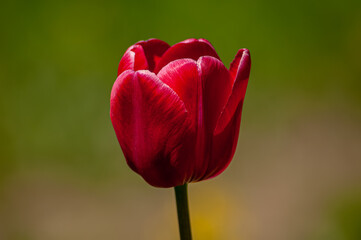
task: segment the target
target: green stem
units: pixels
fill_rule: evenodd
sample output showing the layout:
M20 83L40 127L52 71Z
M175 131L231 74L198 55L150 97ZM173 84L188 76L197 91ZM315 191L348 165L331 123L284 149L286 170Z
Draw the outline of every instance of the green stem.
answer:
M180 237L181 240L192 240L192 238L190 222L189 212L188 203L187 184L183 184L185 185L175 187L175 192L177 207L178 221L179 225Z

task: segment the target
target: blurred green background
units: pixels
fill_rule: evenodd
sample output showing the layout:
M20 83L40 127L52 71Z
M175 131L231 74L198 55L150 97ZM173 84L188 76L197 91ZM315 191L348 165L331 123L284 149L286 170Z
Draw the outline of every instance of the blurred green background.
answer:
M129 46L142 39L159 38L171 44L190 38L206 38L213 44L227 67L239 48L249 48L252 56L252 71L245 103L239 142L236 154L229 168L216 179L190 185L190 204L194 239L221 240L274 240L361 240L361 0L338 1L327 0L271 1L264 0L246 1L166 1L85 1L5 0L0 3L0 137L0 240L53 240L92 239L160 240L179 239L173 189L157 189L149 186L126 166L109 118L109 100L111 87L116 78L117 66L122 55Z

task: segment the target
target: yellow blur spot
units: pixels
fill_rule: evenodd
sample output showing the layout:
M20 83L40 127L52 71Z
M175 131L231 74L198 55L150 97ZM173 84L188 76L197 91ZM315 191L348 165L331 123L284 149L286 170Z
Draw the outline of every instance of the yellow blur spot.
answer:
M234 198L224 189L219 186L206 187L204 186L193 186L198 189L195 191L191 189L189 196L191 217L191 221L194 239L201 240L217 240L232 239L231 235L235 236L231 233L234 233L234 229L229 229L236 225L232 222L239 216L235 216L236 213L232 210L237 206L234 204ZM239 209L239 206L236 207Z

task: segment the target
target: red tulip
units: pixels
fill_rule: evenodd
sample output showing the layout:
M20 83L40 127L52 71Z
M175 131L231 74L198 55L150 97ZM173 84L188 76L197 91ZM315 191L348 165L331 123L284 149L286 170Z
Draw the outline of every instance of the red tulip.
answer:
M242 108L250 71L250 55L248 49L240 49L231 64L229 70L224 66L212 45L205 39L189 39L171 46L161 40L151 39L147 41L141 41L130 47L125 53L120 62L118 70L118 76L112 88L110 114L112 123L125 157L130 168L139 174L150 184L157 187L172 187L212 178L223 172L230 162L235 152L239 132Z

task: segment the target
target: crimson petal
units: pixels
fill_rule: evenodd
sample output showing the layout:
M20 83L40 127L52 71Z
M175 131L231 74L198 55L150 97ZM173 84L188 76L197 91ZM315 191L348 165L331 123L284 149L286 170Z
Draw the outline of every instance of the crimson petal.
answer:
M250 54L248 49L242 49L238 51L238 52L230 67L230 72L234 81L232 92L224 109L219 119L218 118L217 126L214 133L216 135L220 133L225 127L233 116L240 102L244 99L249 78L251 62L250 59Z
M188 39L176 44L171 47L164 53L154 71L156 73L160 71L162 67L166 65L170 62L179 59L186 58L190 58L197 61L201 56L211 56L220 59L218 55L213 47L207 40L203 39Z
M133 45L127 49L122 58L120 61L118 68L118 76L122 73L127 70L136 70L147 69L148 65L144 51L141 45Z
M249 77L250 69L250 55L248 49L240 49L232 63L231 62L230 73L234 81L231 94L224 109L217 122L212 141L212 151L211 158L209 162L209 166L205 178L211 178L216 176L225 170L231 161L235 152L238 140L243 103Z
M146 70L136 72L129 70L124 72L119 76L114 84L111 95L111 109L110 114L113 126L127 162L130 167L144 178L149 184L159 187L170 187L184 184L184 174L183 165L177 159L177 151L188 129L189 125L188 114L185 108L184 104L176 93L159 79L156 75Z
M212 141L211 157L208 164L208 168L206 173L204 179L212 178L218 175L224 171L230 163L234 155L236 148L239 134L243 101L237 106L235 113L231 119L220 134L213 136Z
M128 48L126 52L122 58L119 64L118 71L118 77L124 70L143 70L147 69L148 70L153 71L155 67L164 53L170 46L165 42L158 39L151 39L144 41L140 41Z
M201 99L199 106L200 113L198 119L199 123L197 137L198 135L198 145L202 150L203 153L198 156L195 166L195 172L192 180L197 181L202 180L207 171L212 147L213 132L220 114L231 92L232 82L231 77L227 69L221 61L213 57L208 56L204 56L197 61L198 69L202 85Z
M189 133L184 140L179 153L179 158L188 161L188 167L185 171L185 181L187 182L191 180L193 175L194 170L197 159L201 158L204 148L203 144L204 135L197 135L202 132L201 124L199 127L199 102L201 102L200 98L202 95L202 91L197 62L192 59L180 59L171 62L160 70L158 76L162 81L173 89L183 101L187 110L189 113L191 121L191 125Z
M160 72L157 75L161 81L162 81L175 91L180 98L184 103L187 110L190 114L193 121L193 126L197 125L196 124L196 120L198 115L198 105L197 107L198 100L197 91L198 93L199 77L197 63L192 59L180 59L169 63L169 64L162 68Z
M148 70L153 71L155 67L158 63L164 52L170 48L169 44L165 42L158 39L150 39L146 41L141 41L137 43L137 45L141 45L143 48L148 64Z
M206 128L210 131L209 134L213 136L213 131L216 125L216 123L231 93L232 85L232 80L228 70L221 61L213 57L206 56L200 58L197 62L199 68L201 79L203 91L202 95L203 103L203 115L205 123Z

